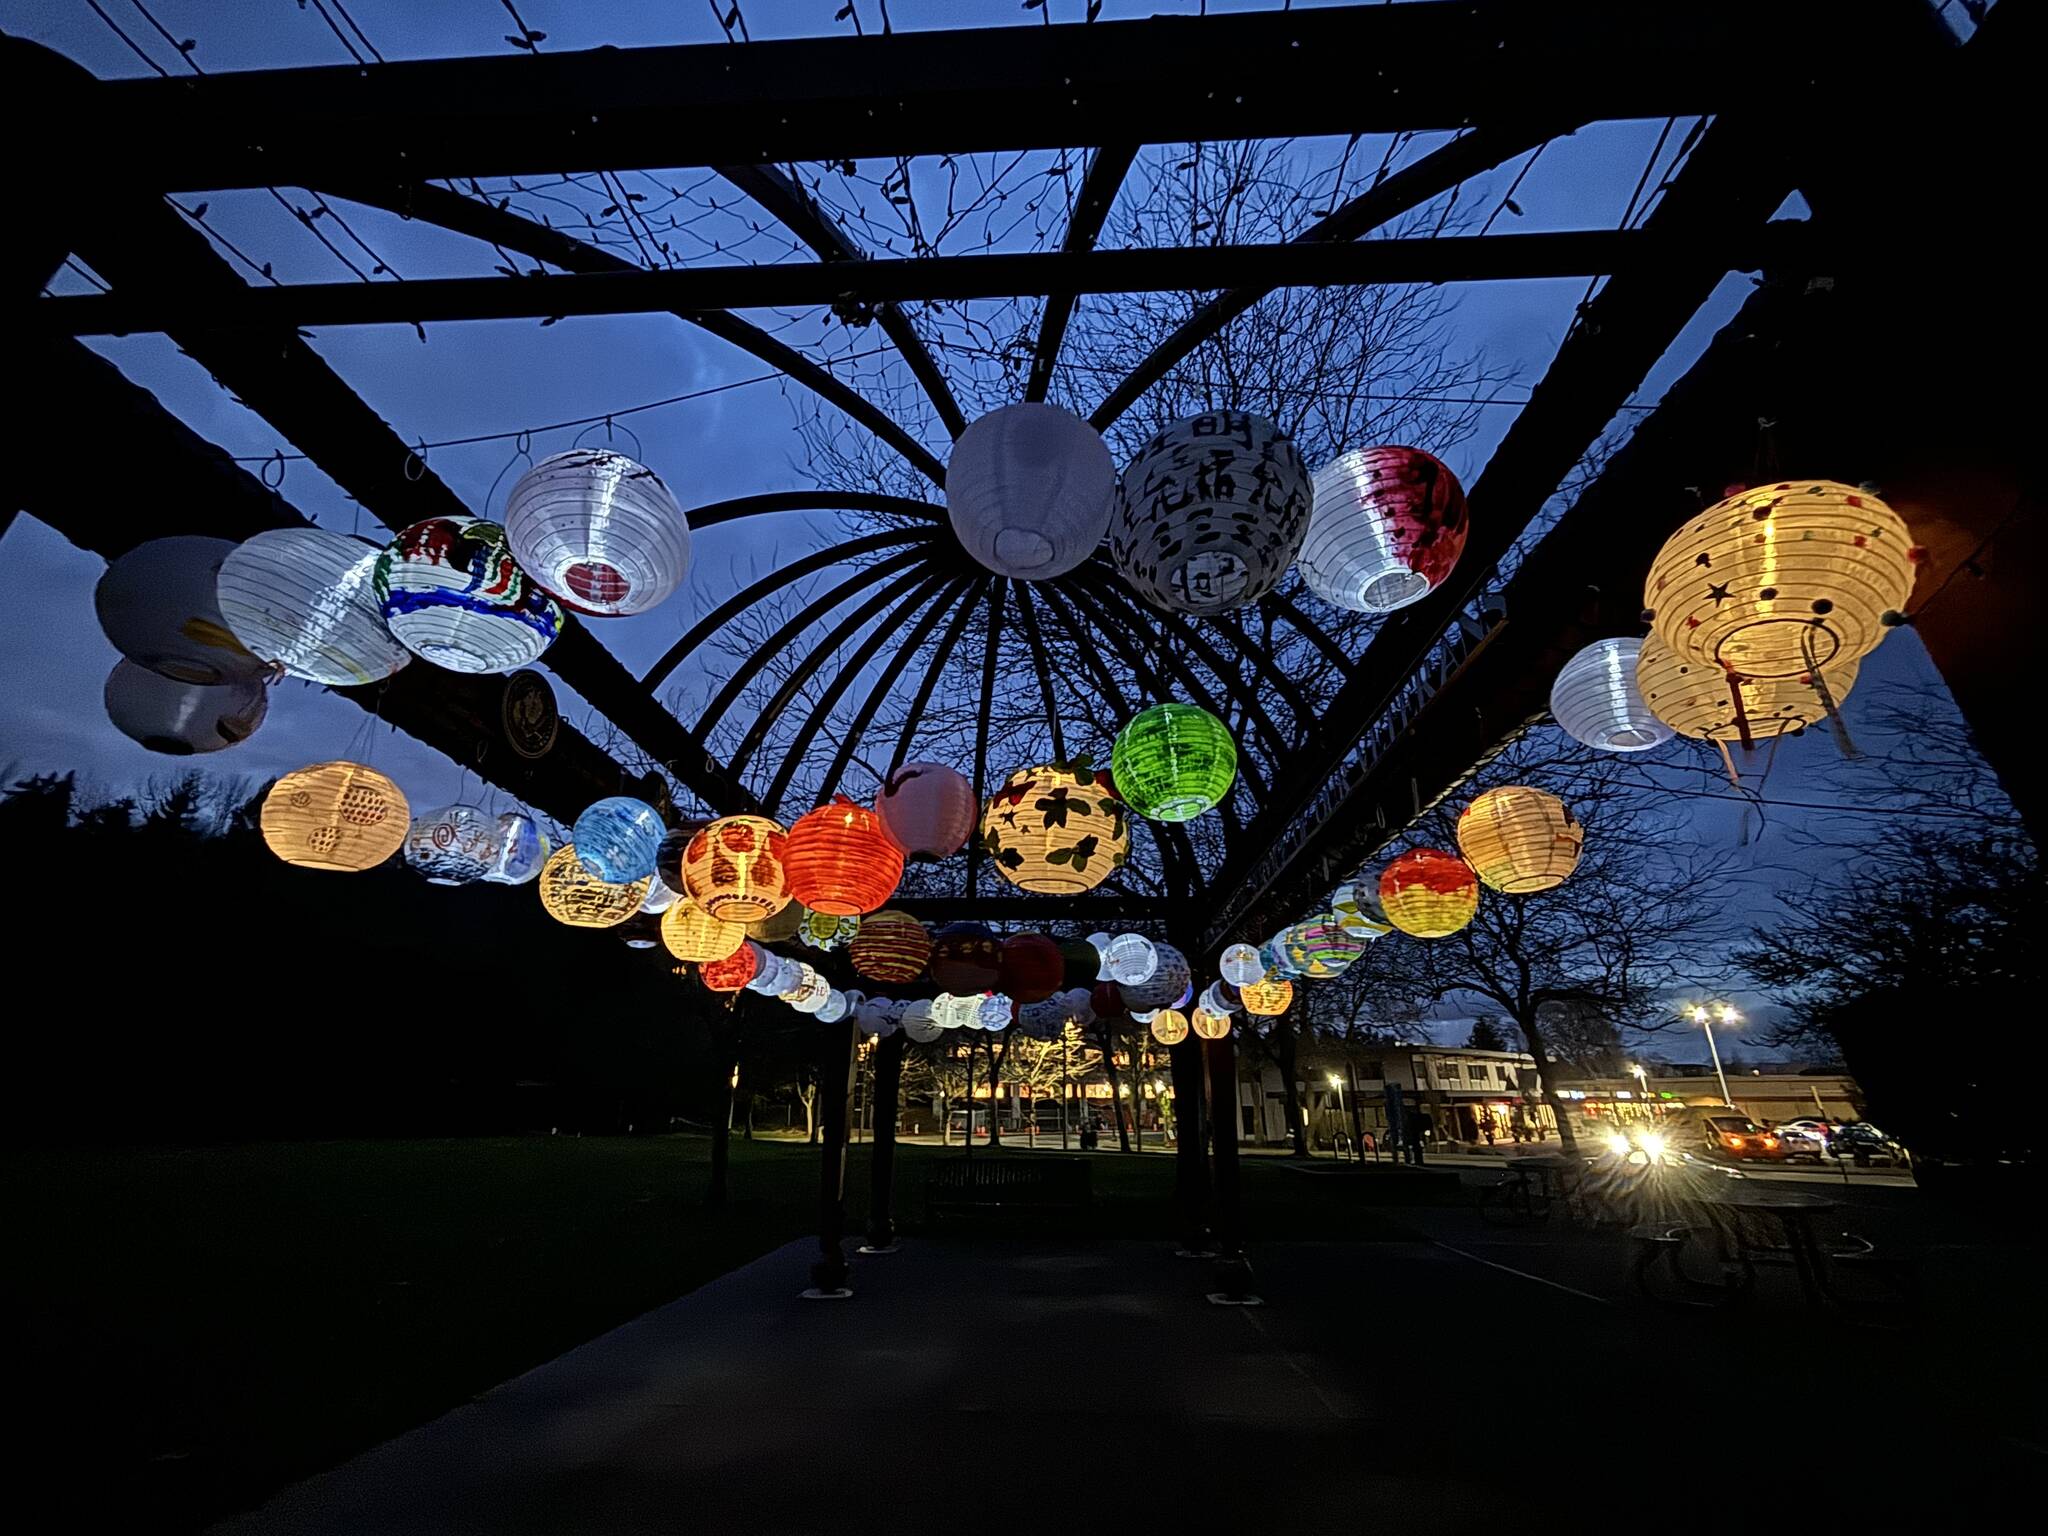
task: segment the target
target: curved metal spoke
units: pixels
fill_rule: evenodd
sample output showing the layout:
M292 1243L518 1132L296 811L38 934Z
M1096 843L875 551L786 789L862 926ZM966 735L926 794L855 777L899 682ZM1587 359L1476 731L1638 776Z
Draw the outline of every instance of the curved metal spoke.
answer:
M980 704L977 717L973 766L975 794L986 795L988 740L1000 646L1002 609L1009 578L994 578L990 591L983 662ZM978 891L978 875L983 852L980 837L972 836L968 845L967 891L971 897Z
M962 601L954 619L941 639L905 717L885 778L905 762L925 708L948 659L958 643L985 589L994 578L985 576L978 579Z
M1099 147L1089 165L1062 244L1062 251L1076 252L1092 250L1139 147L1133 142ZM1024 399L1028 402L1041 402L1046 398L1063 338L1076 303L1076 294L1057 291L1046 296Z
M692 529L712 526L744 517L791 511L862 511L910 516L933 522L944 522L947 515L943 507L917 499L880 493L805 489L745 496L690 509L686 516Z
M865 701L845 730L820 788L820 794L837 791L848 766L857 754L860 743L879 710L941 619L958 607L974 585L971 577L960 577L938 595L897 650L871 688Z
M1307 616L1290 600L1276 591L1261 600L1259 607L1269 606L1299 634L1317 648L1343 676L1349 677L1354 665L1353 660L1321 626Z
M1019 583L1017 594L1017 607L1039 684L1046 713L1048 729L1055 760L1062 763L1069 761L1051 679L1049 666L1036 618L1028 584Z

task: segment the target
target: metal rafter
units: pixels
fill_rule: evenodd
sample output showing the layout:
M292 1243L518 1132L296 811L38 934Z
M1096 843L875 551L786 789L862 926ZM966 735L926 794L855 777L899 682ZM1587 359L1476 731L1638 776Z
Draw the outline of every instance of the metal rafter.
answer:
M942 591L901 644L869 690L868 695L845 730L823 780L823 793L837 790L872 721L939 622L963 603L974 585L972 577L960 577Z
M1002 610L1009 580L998 576L990 587L983 659L980 701L976 722L973 782L977 796L987 792L989 731L1000 648ZM967 890L970 897L977 895L979 870L984 851L977 830L968 843Z
M995 578L983 575L964 597L953 620L942 637L905 716L887 772L891 775L905 762L925 708L943 670L988 586Z
M1321 626L1302 612L1296 604L1277 591L1260 600L1259 607L1270 610L1282 618L1300 635L1314 646L1342 676L1348 676L1356 663Z
M930 522L945 522L945 508L924 501L890 494L817 488L767 493L735 498L693 509L687 515L693 528L705 527L745 517L791 511L863 511L914 517Z
M1140 146L1135 141L1103 146L1095 152L1083 180L1061 247L1068 252L1092 250ZM1077 294L1057 290L1046 296L1024 398L1028 402L1043 402L1046 397L1069 320L1076 306Z
M1036 617L1029 584L1018 583L1017 606L1045 708L1049 735L1055 760L1063 763L1069 761L1052 682L1049 665Z

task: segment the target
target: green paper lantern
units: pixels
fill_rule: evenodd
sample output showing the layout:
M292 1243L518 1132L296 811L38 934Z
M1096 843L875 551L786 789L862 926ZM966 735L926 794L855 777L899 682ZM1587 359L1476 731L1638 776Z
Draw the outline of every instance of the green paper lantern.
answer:
M1226 797L1236 776L1237 749L1225 724L1204 709L1177 702L1162 702L1140 712L1118 734L1112 748L1112 773L1117 791L1136 814L1155 821L1185 822L1211 809Z

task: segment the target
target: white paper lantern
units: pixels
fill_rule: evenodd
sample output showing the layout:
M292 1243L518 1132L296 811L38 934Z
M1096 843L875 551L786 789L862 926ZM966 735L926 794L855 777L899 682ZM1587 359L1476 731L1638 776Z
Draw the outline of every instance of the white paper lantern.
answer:
M1111 980L1107 969L1107 951L1112 936L1106 932L1096 932L1088 935L1085 941L1096 951L1097 961L1096 980Z
M1418 601L1447 579L1465 544L1469 526L1465 495L1451 471L1432 455L1414 448L1382 447L1347 452L1314 475L1314 511L1296 564L1310 589L1332 605L1356 612L1390 612Z
M444 669L466 673L505 673L535 661L560 633L566 617L558 603L530 580L511 555L501 526L471 517L428 518L403 530L377 560L372 579L390 632L414 654Z
M1108 979L1122 986L1141 984L1153 976L1158 964L1158 947L1142 935L1126 933L1115 936L1103 950L1103 972Z
M1256 601L1276 585L1296 556L1308 525L1312 496L1309 474L1291 440L1265 419L1234 411L1216 411L1174 422L1153 437L1123 470L1110 527L1109 554L1126 581L1155 607L1201 615L1220 614Z
M1161 943L1155 946L1156 963L1150 975L1138 983L1119 983L1127 1005L1133 1008L1155 1009L1180 1005L1191 983L1190 966L1184 955L1173 946Z
M1093 994L1089 988L1074 988L1058 995L1054 1000L1064 1004L1066 1017L1081 1027L1094 1022L1098 1019L1093 1006Z
M994 1032L1002 1031L1010 1024L1015 1006L1013 999L1002 993L991 993L981 999L977 1012L979 1027Z
M906 762L890 773L878 794L875 807L885 832L906 854L943 859L960 850L976 826L980 810L978 795L963 775L948 766L925 762Z
M1238 986L1253 984L1263 978L1266 969L1259 957L1257 949L1249 944L1236 943L1227 947L1221 955L1219 968L1224 979Z
M1672 731L1650 711L1636 683L1642 641L1634 636L1599 640L1577 652L1561 669L1551 691L1550 708L1558 726L1576 741L1600 750L1622 752L1648 751L1671 739Z
M844 1019L849 1011L849 1004L845 994L837 989L828 989L825 1001L815 1011L815 1015L821 1023L836 1023Z
M535 818L524 812L511 812L500 816L497 823L496 847L491 867L483 877L486 881L515 886L527 883L537 877L552 851L550 840Z
M364 685L392 675L411 660L411 654L388 630L373 583L380 550L352 538L317 527L288 527L263 531L233 549L222 563L217 580L218 603L224 620L241 644L258 658L278 664L288 675L331 686Z
M266 669L260 659L250 654L228 628L217 604L216 583L219 568L235 547L231 540L181 535L145 541L115 559L101 576L94 593L95 612L108 639L127 659L150 671L179 681L208 686L261 676Z
M212 686L176 680L125 659L116 663L105 684L103 698L108 717L121 732L153 752L179 756L218 751L236 745L255 731L267 713L267 692L262 682L254 678L235 678Z
M944 483L949 516L956 536L972 556L991 571L1021 580L1045 580L1076 568L1094 552L1107 529L1117 479L1111 454L1099 435L1086 422L1057 407L1040 403L1021 403L1002 407L979 418L955 441Z
M546 590L580 612L603 616L639 614L661 603L676 590L688 570L691 536L685 513L659 476L634 460L609 450L580 448L547 456L521 476L508 495L503 523L514 559Z
M435 885L460 885L483 879L493 869L500 847L499 821L473 805L452 804L425 812L413 819L404 847L406 862Z
M900 1020L900 1024L907 1038L916 1043L927 1044L937 1040L944 1031L933 1017L933 1005L931 1001L919 999L906 1004Z

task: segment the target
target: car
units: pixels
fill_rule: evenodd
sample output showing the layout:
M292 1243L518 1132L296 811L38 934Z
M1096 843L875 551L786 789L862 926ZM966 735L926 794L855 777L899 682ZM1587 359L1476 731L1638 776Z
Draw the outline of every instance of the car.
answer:
M1818 1162L1827 1155L1827 1140L1821 1132L1795 1123L1789 1123L1772 1128L1781 1140L1786 1160L1809 1159Z
M1710 1157L1724 1161L1756 1161L1783 1162L1786 1153L1782 1137L1758 1126L1739 1111L1725 1106L1687 1106L1668 1115L1661 1125L1671 1152Z
M1902 1163L1905 1159L1904 1147L1870 1123L1857 1121L1837 1125L1829 1143L1829 1154L1837 1159L1852 1160L1860 1164L1875 1162Z

